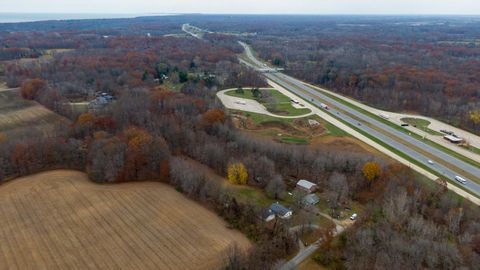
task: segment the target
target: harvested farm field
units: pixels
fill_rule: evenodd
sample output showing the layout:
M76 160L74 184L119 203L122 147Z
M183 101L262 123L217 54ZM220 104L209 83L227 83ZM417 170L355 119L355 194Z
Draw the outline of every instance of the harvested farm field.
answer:
M85 173L66 170L56 170L16 179L0 186L0 219L2 223L0 230L0 269L216 269L221 267L227 250L235 244L242 249L249 249L250 243L244 235L237 231L228 229L225 222L214 213L184 196L168 185L154 182L130 183L111 185L100 185L90 182Z
M53 112L34 101L24 100L19 94L17 90L0 90L0 132L12 137L24 134L36 134L44 136L49 136L58 131L65 130L69 123L67 119Z

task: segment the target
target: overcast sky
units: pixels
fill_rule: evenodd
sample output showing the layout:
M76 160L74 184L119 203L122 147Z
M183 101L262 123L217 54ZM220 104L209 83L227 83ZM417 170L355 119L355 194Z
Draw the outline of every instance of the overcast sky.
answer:
M283 14L413 14L480 14L480 0L0 0L0 12L50 13L214 13Z

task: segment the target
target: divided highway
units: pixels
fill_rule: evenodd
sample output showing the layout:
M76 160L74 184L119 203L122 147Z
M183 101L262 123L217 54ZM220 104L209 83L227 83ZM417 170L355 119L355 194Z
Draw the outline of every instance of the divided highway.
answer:
M270 80L279 84L288 90L316 105L321 107L321 103L327 103L333 107L328 111L335 117L342 120L347 123L405 154L442 176L447 180L454 181L454 177L458 175L468 180L464 187L480 197L480 185L468 178L480 179L480 168L474 166L456 158L438 149L412 137L350 107L340 102L294 78L278 72L275 72L272 68L272 72L264 72L264 76ZM244 43L239 43L244 47L248 61L242 62L253 68L264 71L268 67L254 56L249 46ZM434 164L428 162L429 158L441 161ZM426 152L434 158L425 155ZM449 164L448 168L442 164Z

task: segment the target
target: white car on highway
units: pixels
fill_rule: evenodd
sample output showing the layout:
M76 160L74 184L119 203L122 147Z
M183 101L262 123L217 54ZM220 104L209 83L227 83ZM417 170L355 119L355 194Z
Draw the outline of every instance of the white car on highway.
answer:
M435 164L434 161L430 160L427 161L430 165L434 165Z
M466 184L467 181L463 178L459 176L455 176L454 179L459 182L463 184Z

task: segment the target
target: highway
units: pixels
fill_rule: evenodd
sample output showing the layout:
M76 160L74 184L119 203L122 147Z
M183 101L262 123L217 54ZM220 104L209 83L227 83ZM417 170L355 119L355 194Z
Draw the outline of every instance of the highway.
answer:
M389 126L342 103L307 85L303 82L282 73L277 72L272 69L272 72L263 72L264 76L270 80L283 86L283 87L317 106L321 107L321 103L326 103L331 106L329 113L347 123L405 154L434 171L439 175L443 176L445 180L454 181L455 176L461 176L468 181L463 187L480 197L480 185L470 180L468 176L473 177L480 178L480 168L474 166L456 158L432 146L427 144ZM268 67L254 56L249 46L241 42L240 43L244 48L249 61L242 62L260 71L264 71ZM429 159L440 161L432 165L428 163ZM442 164L449 164L448 168ZM428 156L424 154L428 152Z

